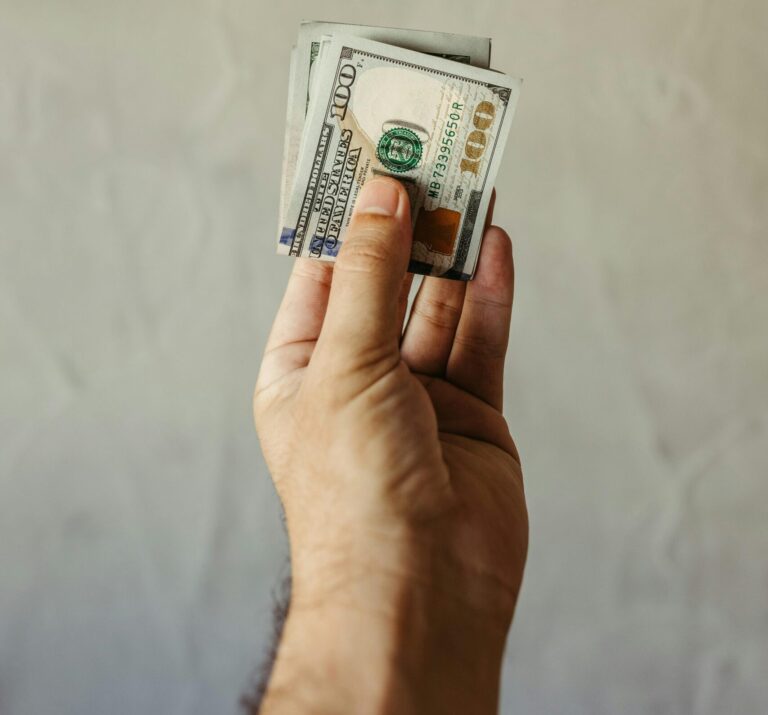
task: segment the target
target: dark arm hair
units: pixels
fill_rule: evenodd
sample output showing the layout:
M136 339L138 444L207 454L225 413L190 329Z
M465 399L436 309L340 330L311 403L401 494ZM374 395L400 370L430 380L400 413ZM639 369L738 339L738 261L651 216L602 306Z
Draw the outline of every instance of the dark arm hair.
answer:
M291 576L289 567L288 573L277 588L273 592L273 619L272 638L266 655L263 662L254 675L247 693L240 698L240 706L245 715L258 715L274 667L277 651L289 609L291 589Z

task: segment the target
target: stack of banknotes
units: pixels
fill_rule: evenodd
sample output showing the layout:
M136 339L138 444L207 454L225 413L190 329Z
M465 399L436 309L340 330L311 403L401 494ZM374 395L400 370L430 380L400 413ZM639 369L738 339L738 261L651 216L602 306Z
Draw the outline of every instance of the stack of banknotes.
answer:
M489 69L491 39L461 35L319 22L303 22L291 58L280 211L279 253L333 261L341 248L357 196L365 182L384 175L399 179L409 194L413 227L413 245L409 270L416 273L466 280L471 279L477 263L487 210L521 86L520 80Z

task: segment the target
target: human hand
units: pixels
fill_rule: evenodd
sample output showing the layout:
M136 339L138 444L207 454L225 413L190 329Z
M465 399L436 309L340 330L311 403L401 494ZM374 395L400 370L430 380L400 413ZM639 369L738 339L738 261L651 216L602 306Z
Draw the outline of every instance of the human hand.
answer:
M513 269L510 239L497 227L487 229L474 281L467 283L426 277L416 298L405 333L401 332L412 275L406 275L411 243L408 198L397 181L381 178L365 185L336 264L297 260L265 351L254 398L256 425L268 465L285 510L291 549L293 583L289 616L265 708L288 701L308 707L307 712L334 712L344 702L343 712L490 712L495 711L501 656L520 586L527 548L527 519L519 457L501 412L503 372L513 294Z

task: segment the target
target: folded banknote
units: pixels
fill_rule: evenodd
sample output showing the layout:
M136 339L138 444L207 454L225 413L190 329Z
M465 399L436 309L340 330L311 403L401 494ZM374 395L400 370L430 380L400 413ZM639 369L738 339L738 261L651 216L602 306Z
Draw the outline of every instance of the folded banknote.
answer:
M430 49L419 51L369 39L377 28L364 28L359 35L341 33L349 26L312 25L306 28L294 51L284 161L283 205L278 253L334 261L342 245L357 195L366 181L378 176L392 176L401 182L409 194L413 224L413 246L409 271L464 280L472 278L480 248L486 212L520 90L521 80L482 67L488 63L491 41L466 37L461 46L430 36L431 45L417 36L401 42ZM306 66L306 47L310 53Z

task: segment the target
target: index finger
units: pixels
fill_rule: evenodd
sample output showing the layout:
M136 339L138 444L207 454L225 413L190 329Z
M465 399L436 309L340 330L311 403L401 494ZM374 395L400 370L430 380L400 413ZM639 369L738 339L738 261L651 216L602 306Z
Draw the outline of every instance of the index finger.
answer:
M276 316L267 342L260 372L259 384L270 384L287 374L308 364L323 324L327 306L333 270L332 264L306 258L297 258Z

